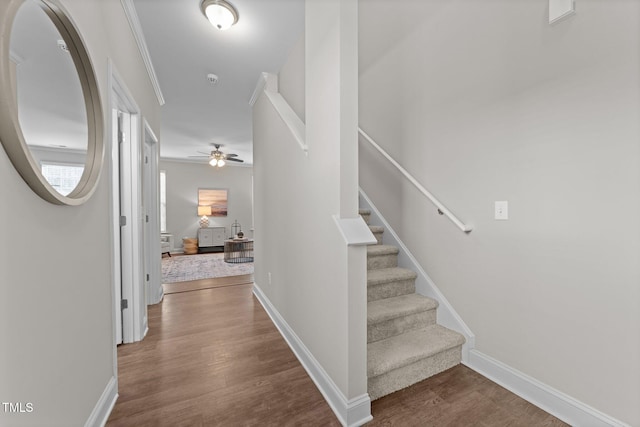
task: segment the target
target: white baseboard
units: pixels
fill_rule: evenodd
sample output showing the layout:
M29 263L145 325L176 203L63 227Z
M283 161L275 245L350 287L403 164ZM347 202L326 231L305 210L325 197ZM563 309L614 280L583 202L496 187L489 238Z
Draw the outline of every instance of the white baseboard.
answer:
M155 296L151 302L150 301L149 305L154 305L159 303L162 302L164 295L164 291L163 286L164 285L160 284Z
M606 427L629 427L629 425L613 418L511 367L476 350L470 350L468 361L462 363L505 388L563 421L573 426Z
M85 427L104 427L112 411L118 397L117 388L117 381L115 377L111 377L97 403L85 424Z
M399 248L398 261L398 266L412 270L418 274L415 283L417 293L431 298L438 301L437 320L438 324L462 334L465 338L465 343L462 348L462 361L468 361L469 351L475 347L475 335L468 327L436 285L402 241L394 230L378 210L361 188L360 191L360 207L371 210L370 224L382 226L386 229L383 234L383 243L393 245Z
M318 388L342 425L348 427L360 426L371 420L371 403L368 393L353 399L348 400L307 348L279 313L257 284L254 284L253 292L298 359Z
M605 414L585 404L474 349L475 345L475 336L446 299L410 252L363 191L360 188L361 208L371 209L371 224L384 226L383 243L398 246L400 250L398 261L400 266L414 270L418 275L416 282L416 291L439 301L438 316L439 323L464 335L467 341L463 347L463 363L467 366L533 404L571 425L581 427L629 427L628 425Z

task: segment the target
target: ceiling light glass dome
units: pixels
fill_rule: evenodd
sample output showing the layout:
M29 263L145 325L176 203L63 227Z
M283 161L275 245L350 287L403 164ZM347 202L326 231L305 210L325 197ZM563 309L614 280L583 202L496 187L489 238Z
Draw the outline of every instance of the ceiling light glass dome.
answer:
M226 30L235 24L238 20L238 13L232 5L223 0L204 0L201 4L201 10L211 23L215 27L221 30Z

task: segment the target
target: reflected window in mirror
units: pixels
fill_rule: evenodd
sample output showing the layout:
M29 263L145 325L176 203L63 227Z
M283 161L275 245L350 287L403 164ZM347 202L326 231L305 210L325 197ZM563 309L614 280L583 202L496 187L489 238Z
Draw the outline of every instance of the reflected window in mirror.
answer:
M66 196L74 190L78 184L82 176L84 170L84 166L82 163L70 164L63 164L42 162L42 174L56 191L65 196Z

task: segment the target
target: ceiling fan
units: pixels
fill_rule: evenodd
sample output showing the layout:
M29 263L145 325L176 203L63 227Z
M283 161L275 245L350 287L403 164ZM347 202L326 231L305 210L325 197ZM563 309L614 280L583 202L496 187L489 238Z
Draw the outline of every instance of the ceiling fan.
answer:
M194 158L208 158L211 166L217 167L221 167L225 165L227 161L243 163L245 161L237 158L237 154L226 154L220 151L221 144L214 144L215 150L211 151L209 155L203 156L188 156ZM208 153L199 152L202 154L206 154Z

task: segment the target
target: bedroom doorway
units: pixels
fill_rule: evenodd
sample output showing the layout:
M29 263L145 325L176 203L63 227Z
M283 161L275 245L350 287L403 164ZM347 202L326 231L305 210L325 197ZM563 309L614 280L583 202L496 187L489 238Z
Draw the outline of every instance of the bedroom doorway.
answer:
M147 330L147 308L145 292L145 280L146 276L144 257L145 251L144 228L141 197L142 185L142 167L141 120L138 107L110 61L109 74L111 93L111 173L112 259L113 282L114 350L117 344L141 341Z

